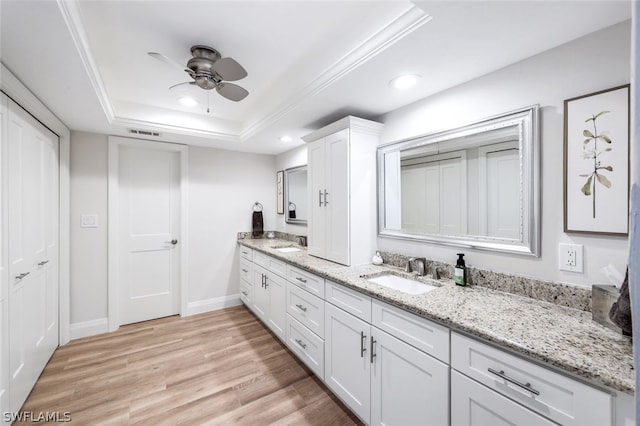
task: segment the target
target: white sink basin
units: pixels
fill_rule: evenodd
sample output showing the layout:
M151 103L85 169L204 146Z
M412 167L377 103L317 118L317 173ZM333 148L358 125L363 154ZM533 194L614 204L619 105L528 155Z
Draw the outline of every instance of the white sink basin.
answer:
M276 247L278 248L273 248L277 251L285 253L300 251L300 249L296 247Z
M389 274L367 279L367 281L389 288L397 290L408 294L415 295L422 294L438 288L438 287L413 280L404 278L396 275Z

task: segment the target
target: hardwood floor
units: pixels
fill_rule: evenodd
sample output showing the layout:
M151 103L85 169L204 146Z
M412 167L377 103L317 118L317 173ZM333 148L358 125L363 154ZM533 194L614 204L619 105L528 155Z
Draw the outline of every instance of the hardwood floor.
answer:
M23 412L37 413L69 413L72 424L86 425L105 424L191 425L202 424L352 425L361 423L245 307L241 306L184 318L171 317L125 326L115 332L77 340L57 349L23 407Z

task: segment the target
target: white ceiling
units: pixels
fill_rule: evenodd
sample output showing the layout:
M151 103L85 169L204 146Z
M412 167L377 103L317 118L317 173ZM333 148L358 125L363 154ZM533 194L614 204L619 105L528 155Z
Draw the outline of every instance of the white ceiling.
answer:
M1 36L0 60L72 130L125 135L130 128L161 131L161 136L154 139L245 151L276 154L302 144L301 136L349 113L370 119L600 29L631 18L631 1L466 1L240 1L106 1L0 0ZM186 65L191 45L206 44L239 61L249 73L245 79L235 82L251 92L245 100L236 103L193 86L185 87L201 103L191 109L176 102L181 90L167 90L170 86L190 79L186 73L146 54L154 50ZM414 90L399 93L388 86L389 79L408 71L424 77ZM292 135L294 142L284 143L277 139L284 134ZM207 113L207 93L211 110Z

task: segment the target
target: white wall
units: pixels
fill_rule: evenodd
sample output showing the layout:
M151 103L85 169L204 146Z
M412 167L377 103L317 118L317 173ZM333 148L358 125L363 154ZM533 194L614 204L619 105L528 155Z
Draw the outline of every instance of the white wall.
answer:
M107 297L108 272L107 258L108 220L107 211L108 167L108 136L78 132L71 132L70 187L70 304L70 318L71 324L107 318ZM98 214L98 228L80 228L81 214Z
M627 261L627 238L563 234L563 100L628 83L630 79L630 20L530 58L511 66L427 98L381 117L385 125L381 137L382 144L460 125L538 103L541 108L542 237L541 258L534 258L470 250L465 250L467 264L497 271L587 286L597 283L606 283L605 277L599 270L610 262L623 272ZM378 238L379 249L411 255L419 255L453 264L460 249L441 246ZM558 271L558 246L559 242L571 242L584 245L584 274Z
M307 149L306 144L293 149L292 149L276 156L276 170L283 170L294 167L305 165L307 164ZM307 235L307 225L291 224L286 223L285 216L284 214L276 216L276 230L296 235Z
M239 283L237 251L237 231L251 231L251 222L253 203L257 201L263 204L264 230L275 230L276 191L275 157L271 156L227 151L195 147L189 147L189 225L188 302L194 302L239 294Z
M237 231L251 231L251 218L253 202L258 201L264 205L264 229L275 229L275 156L250 154L189 146L188 229L187 299L191 313L218 306L239 293L238 261L236 257ZM79 132L72 132L71 147L71 318L73 338L106 330L107 304L107 214L108 136ZM80 214L98 214L99 228L80 228Z

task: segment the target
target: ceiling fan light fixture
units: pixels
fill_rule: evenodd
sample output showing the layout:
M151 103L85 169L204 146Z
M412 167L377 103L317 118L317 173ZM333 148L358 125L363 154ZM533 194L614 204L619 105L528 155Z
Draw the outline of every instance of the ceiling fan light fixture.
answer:
M178 98L178 102L184 106L191 107L197 106L198 102L193 98L189 96L182 96Z
M408 89L415 86L422 77L418 75L414 74L407 74L396 77L389 82L389 86L395 89L402 90Z

